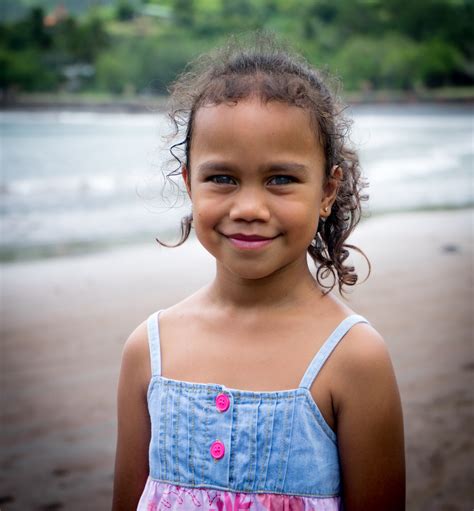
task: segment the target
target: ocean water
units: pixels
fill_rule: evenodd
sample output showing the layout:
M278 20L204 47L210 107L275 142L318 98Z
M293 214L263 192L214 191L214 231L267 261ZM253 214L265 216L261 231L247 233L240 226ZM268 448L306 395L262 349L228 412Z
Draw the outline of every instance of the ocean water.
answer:
M170 242L179 236L179 219L190 210L182 188L163 178L163 171L173 169L164 137L172 131L165 115L160 113L140 115L73 112L1 112L0 117L1 166L0 203L0 261L27 259L89 251L108 246L145 241L154 242L155 236ZM352 139L360 154L364 176L369 180L369 202L364 204L364 217L397 211L469 207L474 204L473 163L473 108L467 105L413 105L369 106L351 107L350 112L353 119Z

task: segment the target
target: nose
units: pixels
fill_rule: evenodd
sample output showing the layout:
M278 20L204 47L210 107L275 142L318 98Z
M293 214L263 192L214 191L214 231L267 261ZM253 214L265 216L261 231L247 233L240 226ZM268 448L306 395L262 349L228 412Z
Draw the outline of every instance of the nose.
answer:
M253 187L251 188L243 188L235 195L229 214L230 219L234 221L243 221L247 222L258 221L265 222L270 219L270 211L267 204L264 191L258 190Z

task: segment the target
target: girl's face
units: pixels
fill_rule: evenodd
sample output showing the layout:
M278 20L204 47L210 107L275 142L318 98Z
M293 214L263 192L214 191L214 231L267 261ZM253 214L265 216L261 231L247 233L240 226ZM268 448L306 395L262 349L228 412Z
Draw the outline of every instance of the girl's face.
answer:
M201 243L216 259L219 265L242 278L255 279L266 277L291 265L306 265L307 249L316 232L320 214L329 215L322 209L333 202L335 190L331 180L324 188L324 155L310 124L309 113L304 109L273 101L266 104L253 97L232 105L224 104L200 108L196 114L190 158L190 169L183 168L183 175L193 206L193 221L196 234Z

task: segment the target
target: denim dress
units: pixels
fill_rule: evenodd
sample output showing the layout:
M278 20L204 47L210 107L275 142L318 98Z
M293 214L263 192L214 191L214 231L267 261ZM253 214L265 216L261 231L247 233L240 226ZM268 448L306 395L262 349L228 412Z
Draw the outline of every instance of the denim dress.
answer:
M159 327L159 311L148 317L148 334L152 373L147 395L151 426L151 439L149 449L149 475L138 505L138 511L188 511L198 509L216 511L331 511L342 510L339 461L336 435L324 419L310 392L311 385L334 348L353 325L360 322L369 323L364 317L354 314L343 320L324 343L308 367L297 389L267 392L239 390L213 383L194 383L161 377L161 361Z

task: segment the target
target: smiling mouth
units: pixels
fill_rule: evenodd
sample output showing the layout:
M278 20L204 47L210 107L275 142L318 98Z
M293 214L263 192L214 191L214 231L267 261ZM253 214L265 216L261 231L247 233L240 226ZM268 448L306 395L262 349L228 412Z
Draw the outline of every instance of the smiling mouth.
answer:
M273 237L265 237L257 235L246 235L239 233L228 235L226 237L234 247L245 250L262 248L272 243L277 236Z

